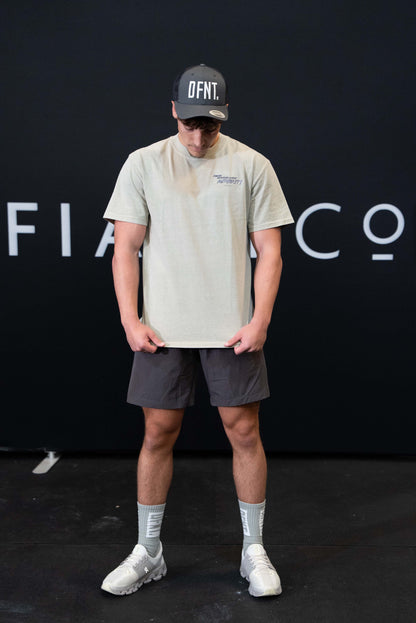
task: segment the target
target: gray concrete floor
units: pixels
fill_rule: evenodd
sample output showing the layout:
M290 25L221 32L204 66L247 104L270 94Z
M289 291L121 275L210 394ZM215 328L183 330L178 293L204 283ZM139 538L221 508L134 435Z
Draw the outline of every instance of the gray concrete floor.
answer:
M30 453L20 454L1 452L0 518L2 553L0 560L0 623L131 623L135 622L169 623L186 622L207 623L268 621L282 623L416 623L416 486L414 458L269 455L268 495L264 537L267 550L282 579L283 593L278 598L256 599L248 595L247 584L238 573L242 533L231 473L231 455L176 453L174 478L167 505L162 532L168 575L159 582L152 582L128 597L115 597L100 590L101 579L131 551L137 536L135 489L136 457L130 454L65 454L47 475L32 475L32 470L44 456Z

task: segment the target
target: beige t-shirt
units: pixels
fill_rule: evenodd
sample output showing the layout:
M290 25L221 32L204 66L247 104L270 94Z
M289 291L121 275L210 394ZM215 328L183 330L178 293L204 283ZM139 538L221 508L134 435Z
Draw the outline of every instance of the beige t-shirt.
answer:
M122 168L104 216L109 221L119 220L148 226L143 247L142 279L143 283L143 322L152 328L168 347L222 347L239 329L250 321L252 316L250 247L248 233L294 223L273 167L264 156L230 137L220 134L217 142L203 158L192 157L176 135L136 151L130 155Z

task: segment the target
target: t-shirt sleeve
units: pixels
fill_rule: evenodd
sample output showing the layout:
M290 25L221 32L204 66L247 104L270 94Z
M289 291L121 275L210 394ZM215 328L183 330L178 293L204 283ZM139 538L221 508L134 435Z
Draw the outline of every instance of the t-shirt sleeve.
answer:
M248 220L248 232L252 232L290 224L294 222L285 197L276 174L270 162L266 160L263 166L254 177L251 192L251 199Z
M142 181L140 173L140 168L136 158L131 154L127 159L122 168L118 176L115 187L107 207L104 213L103 218L111 222L118 220L148 226L149 213Z

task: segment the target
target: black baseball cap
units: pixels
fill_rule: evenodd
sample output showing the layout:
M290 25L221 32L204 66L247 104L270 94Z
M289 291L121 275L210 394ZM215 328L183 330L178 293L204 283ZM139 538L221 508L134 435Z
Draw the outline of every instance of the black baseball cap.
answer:
M200 116L215 119L218 121L226 121L228 118L228 99L227 86L223 75L217 70L204 64L189 67L176 77L173 86L172 98L174 102L177 115L181 119L187 119Z

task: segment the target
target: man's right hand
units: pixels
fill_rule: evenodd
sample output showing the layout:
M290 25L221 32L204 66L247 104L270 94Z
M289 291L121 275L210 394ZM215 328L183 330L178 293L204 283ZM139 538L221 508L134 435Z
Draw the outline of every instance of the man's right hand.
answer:
M152 329L139 321L132 327L125 328L126 336L131 349L135 352L142 352L155 353L158 347L164 347L165 343L161 341Z

